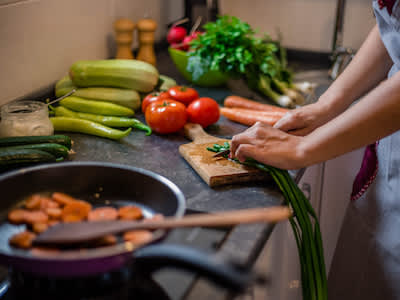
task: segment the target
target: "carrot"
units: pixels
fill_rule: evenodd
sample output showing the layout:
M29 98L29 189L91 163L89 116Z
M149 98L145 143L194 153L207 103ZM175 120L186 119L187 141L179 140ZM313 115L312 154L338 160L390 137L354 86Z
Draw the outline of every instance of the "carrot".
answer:
M116 220L118 217L118 210L113 207L100 207L90 211L88 215L88 220L91 221L97 221Z
M26 211L25 216L25 223L32 225L36 223L47 223L48 221L48 216L45 212L35 210L37 211Z
M143 222L156 221L162 221L164 218L165 217L161 214L156 214L152 216L152 217L144 219Z
M119 208L118 212L119 216L120 219L127 220L134 220L139 219L143 217L142 212L140 208L136 206L126 206Z
M262 103L261 103L248 99L238 96L233 96L233 95L225 98L224 102L224 106L226 107L237 108L242 108L255 110L260 111L274 111L286 113L289 109L284 108L273 105Z
M38 194L33 194L27 199L25 203L25 207L30 210L38 209L40 208L42 196Z
M40 206L40 210L46 211L49 208L56 208L60 207L60 204L52 199L53 198L44 197L41 199Z
M14 246L15 247L26 249L30 248L32 245L33 240L36 236L33 232L27 231L23 231L12 236L9 241L10 245Z
M137 245L141 245L149 242L152 240L153 236L152 232L147 230L135 230L131 231L128 231L124 233L123 238L126 242L127 241L131 242Z
M47 230L49 226L47 223L35 223L32 225L32 229L35 233L39 234Z
M61 218L62 214L62 209L58 207L52 208L54 207L50 207L45 210L45 211L49 217L49 218L53 220L57 220Z
M79 200L71 196L64 193L56 192L55 191L52 195L52 198L53 200L61 205L66 205L70 203L71 202Z
M93 246L96 247L106 246L115 245L117 242L117 237L113 235L110 234L98 239L95 242L94 240Z
M62 211L62 220L66 222L82 221L86 219L92 207L91 204L85 201L79 200L74 200L76 201L72 201L66 205L65 206Z
M8 214L8 219L10 223L15 224L21 224L25 223L25 220L26 214L28 211L24 209L13 209L15 210L11 210Z
M53 226L60 223L60 221L58 220L52 219L48 221L49 228L51 226Z
M271 125L271 126L275 124L284 114L283 112L275 111L271 112L263 111L259 111L247 109L239 108L229 108L221 107L220 110L221 114L228 119L235 122L240 123L244 125L251 126L255 124L258 121Z

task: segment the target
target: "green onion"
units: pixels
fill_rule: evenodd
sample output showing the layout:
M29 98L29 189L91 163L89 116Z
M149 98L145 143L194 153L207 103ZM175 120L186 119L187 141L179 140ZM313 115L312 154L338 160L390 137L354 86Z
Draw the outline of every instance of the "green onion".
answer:
M327 300L327 281L324 258L323 246L319 222L316 213L308 200L287 171L263 164L253 159L247 159L243 164L255 167L270 174L282 192L286 203L293 211L293 215L289 220L294 234L298 250L300 263L303 299L306 300ZM215 152L220 152L231 148L227 142L223 146L216 144L206 149ZM233 160L240 163L237 159Z

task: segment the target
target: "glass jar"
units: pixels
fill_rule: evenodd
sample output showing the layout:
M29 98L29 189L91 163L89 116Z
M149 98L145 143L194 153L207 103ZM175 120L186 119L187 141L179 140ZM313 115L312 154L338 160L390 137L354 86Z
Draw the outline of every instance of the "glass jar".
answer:
M37 101L25 100L17 100L9 103L1 107L0 137L21 136L28 136L51 135L55 132L52 123L49 118L48 107L45 103Z

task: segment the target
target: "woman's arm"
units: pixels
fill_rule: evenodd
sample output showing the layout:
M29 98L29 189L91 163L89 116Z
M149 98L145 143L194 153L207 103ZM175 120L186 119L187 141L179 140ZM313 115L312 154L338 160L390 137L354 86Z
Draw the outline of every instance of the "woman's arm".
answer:
M319 99L317 103L308 105L290 112L273 127L286 131L291 131L292 134L301 135L306 135L318 127L332 119L344 111L356 100L368 92L386 77L393 63L384 46L381 40L378 28L375 26L351 62L341 75L337 78L323 95Z
M336 106L335 110L339 109L343 111L356 100L361 97L372 89L383 80L385 79L393 63L381 39L377 25L375 25L353 59L348 66L321 97L320 100L330 106Z
M308 165L327 160L374 142L399 130L400 130L400 72L397 72L394 76L380 84L366 96L339 116L328 123L320 127L306 137L300 147L301 151L306 158L304 163Z

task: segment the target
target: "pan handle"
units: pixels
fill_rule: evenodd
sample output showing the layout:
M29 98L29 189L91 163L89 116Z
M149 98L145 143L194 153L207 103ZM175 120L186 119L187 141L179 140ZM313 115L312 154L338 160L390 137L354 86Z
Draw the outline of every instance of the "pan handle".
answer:
M251 272L232 263L228 263L217 257L195 249L186 246L170 244L165 244L161 245L150 245L137 250L133 253L134 259L134 270L138 268L142 272L152 272L165 267L173 267L200 274L216 284L235 292L242 292L248 288L250 284L256 281L262 281L262 278L256 276Z

